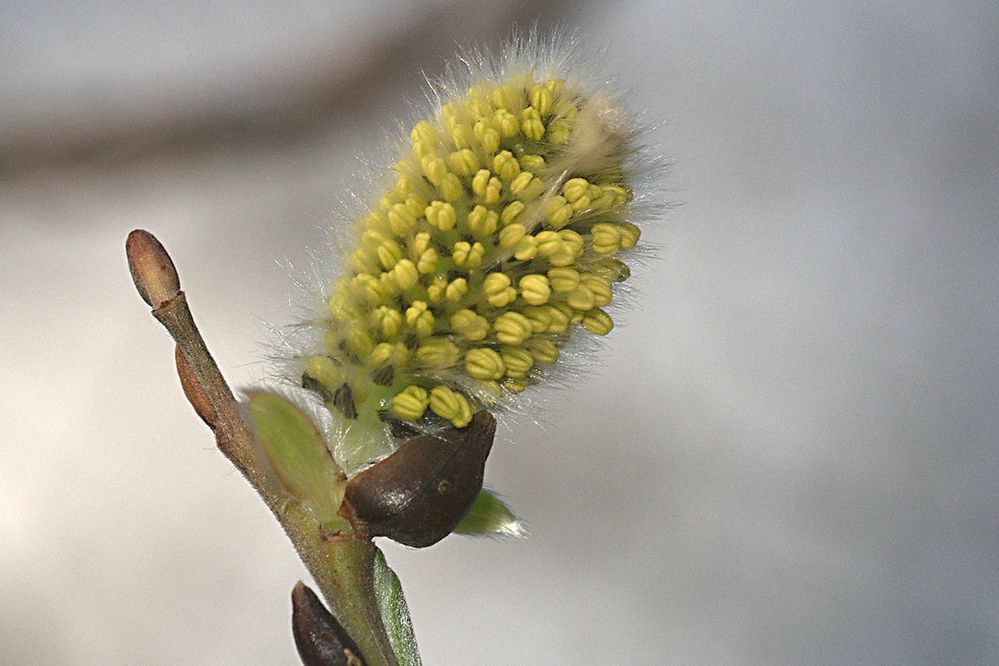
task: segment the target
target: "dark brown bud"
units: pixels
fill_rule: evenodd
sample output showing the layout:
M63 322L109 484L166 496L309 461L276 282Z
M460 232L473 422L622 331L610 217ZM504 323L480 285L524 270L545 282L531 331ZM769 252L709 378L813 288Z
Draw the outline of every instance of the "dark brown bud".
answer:
M137 290L145 302L155 309L164 303L174 298L180 290L179 278L171 259L159 241L151 233L137 228L130 233L126 242L126 250L130 271Z
M385 536L405 545L419 548L432 545L444 538L460 523L473 504L482 486L485 463L493 443L495 432L495 419L485 410L477 413L466 428L449 427L437 433L417 436L405 441L396 452L353 478L347 483L344 503L339 513L350 521L358 531L371 536Z
M292 619L294 640L302 662L306 666L365 666L359 650L353 640L325 607L312 590L299 580L292 592L293 615Z

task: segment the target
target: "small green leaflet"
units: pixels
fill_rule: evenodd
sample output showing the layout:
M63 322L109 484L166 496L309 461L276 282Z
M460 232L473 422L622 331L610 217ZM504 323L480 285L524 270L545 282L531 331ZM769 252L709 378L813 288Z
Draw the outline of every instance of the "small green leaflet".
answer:
M517 537L524 535L524 528L502 501L498 500L491 492L482 489L469 512L459 525L455 528L454 532L464 534L488 534Z
M421 666L421 661L408 609L399 580L393 570L388 566L380 549L376 548L373 566L373 587L383 622L391 645L400 666Z

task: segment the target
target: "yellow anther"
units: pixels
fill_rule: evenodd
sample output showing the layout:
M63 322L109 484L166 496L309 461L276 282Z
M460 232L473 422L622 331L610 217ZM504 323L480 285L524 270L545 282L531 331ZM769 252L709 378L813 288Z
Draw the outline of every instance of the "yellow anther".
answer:
M446 338L438 337L430 337L422 341L415 351L416 361L423 366L433 368L445 368L453 366L458 362L460 355L460 350L453 342Z
M533 154L527 154L520 157L518 161L521 168L523 170L531 171L533 173L538 173L545 165L545 161L542 156Z
M462 394L455 392L444 386L437 386L431 391L429 405L431 410L439 416L449 421L456 427L461 428L466 426L470 423L472 416L471 407L466 398Z
M391 270L403 257L403 251L397 242L390 240L384 242L378 246L376 253L380 263L385 270Z
M482 238L489 237L495 233L498 223L498 214L482 205L476 205L469 213L467 217L468 226L471 232L475 235Z
M607 223L596 223L591 229L591 233L593 240L592 248L595 253L600 254L611 254L617 251L621 248L621 236L618 225Z
M413 157L420 161L425 157L434 153L435 151L435 147L425 141L419 140L414 142L413 143L411 152L412 152Z
M423 216L427 204L425 200L417 196L409 196L405 198L404 205L406 209L413 217L418 219Z
M552 290L558 293L572 292L580 283L580 275L575 269L566 267L560 268L553 268L548 271L547 274Z
M522 238L517 244L514 249L514 257L520 261L529 261L537 255L537 242L533 236L528 235Z
M500 219L503 225L510 225L517 217L524 210L526 206L522 201L513 201L505 206L500 216Z
M528 138L535 141L539 141L545 136L545 128L538 110L532 107L528 107L521 112L521 129L524 135Z
M413 142L421 141L426 143L431 146L435 146L439 138L439 133L431 123L426 120L421 120L414 125L411 131L410 135Z
M498 272L488 274L483 283L482 288L488 302L495 307L504 307L515 300L517 295L516 290L512 288L512 282L510 277L504 273Z
M426 155L421 161L421 168L424 175L430 182L436 186L440 185L448 174L447 167L443 159L432 155Z
M568 330L571 320L570 314L557 307L551 306L545 306L549 319L549 325L546 332L551 333L562 333ZM571 307L567 309L572 313Z
M433 248L429 248L422 253L418 258L416 262L416 266L419 273L424 274L432 273L436 270L439 259L437 251Z
M424 301L417 300L406 310L405 317L407 325L416 333L418 337L425 337L429 335L433 332L435 321L434 315L428 309L428 304Z
M485 196L491 172L487 169L479 169L476 173L472 181L472 189L473 193L481 197Z
M402 314L397 310L389 308L385 306L381 306L372 311L372 317L373 323L377 328L383 338L391 338L397 336L401 329L403 318Z
M570 248L574 256L578 258L582 255L585 249L585 239L578 233L570 229L563 229L558 232L559 237L564 242L566 246Z
M518 110L522 105L522 93L510 85L505 84L496 87L493 92L492 99L494 106L510 111Z
M511 393L519 393L525 390L528 384L527 378L507 378L502 382L502 386Z
M544 205L543 210L547 224L550 228L557 230L562 228L570 222L572 216L575 212L564 197L556 195L546 200Z
M403 290L395 278L394 268L394 270L379 274L379 287L386 298L391 298L398 295Z
M472 150L465 148L452 153L449 157L449 163L453 171L461 176L469 176L475 173L480 168L480 163L478 157Z
M510 182L520 174L520 164L510 151L504 150L495 155L493 159L493 171L498 174L501 180L505 182Z
M396 203L399 198L391 193L386 193L379 198L379 206L382 211L387 211Z
M462 149L470 148L471 144L471 138L472 134L469 130L468 126L456 120L451 125L448 130L448 135L455 147Z
M408 175L404 174L400 174L397 178L394 188L394 192L398 199L404 200L414 192L413 179ZM416 169L415 164L411 168Z
M485 152L489 154L495 153L499 149L501 138L499 131L487 120L478 120L475 125L473 132ZM491 113L491 107L488 112Z
M392 398L390 410L402 419L411 420L419 420L424 415L425 411L429 404L430 400L429 394L424 388L414 385L409 385L398 394Z
M531 89L530 96L530 105L535 108L542 117L546 117L550 114L552 106L552 92L544 86L536 85Z
M468 375L478 380L499 380L506 372L506 367L503 358L495 350L488 348L476 348L468 351L465 356L465 369Z
M541 231L534 236L537 246L537 255L544 258L550 257L562 249L564 244L557 232L551 231Z
M580 323L590 331L598 335L607 335L613 328L613 322L610 316L605 312L599 308L595 308L584 314Z
M606 257L593 265L592 271L611 282L619 281L623 281L630 277L630 269L627 264L615 257Z
M432 303L440 303L445 298L445 291L448 284L447 280L444 278L435 278L427 288L428 298Z
M358 327L352 327L345 336L345 341L349 349L355 353L358 357L364 357L371 353L375 345L375 342L367 331Z
M456 311L451 317L450 322L451 327L455 334L468 341L480 341L486 338L488 334L489 324L488 320L469 309L466 308Z
M445 290L445 295L446 299L452 302L457 302L461 300L468 291L468 287L467 280L463 277L452 280L447 286Z
M499 247L507 249L514 247L526 236L527 232L523 225L514 223L506 226L499 232Z
M611 193L614 197L614 205L623 205L629 203L632 199L632 194L631 190L625 187L616 185L607 185L603 188L605 193Z
M545 275L530 274L521 278L519 282L519 287L522 297L528 304L536 306L545 304L551 296L551 290L548 279Z
M553 97L558 97L562 90L565 82L561 79L550 79L544 83L544 87L550 92Z
M519 345L531 337L533 333L533 328L530 321L523 315L517 312L508 311L501 314L495 321L493 327L496 332L497 338L502 344L511 345Z
M508 377L515 378L525 378L534 364L534 359L531 354L524 347L518 347L504 346L500 354L505 367L505 373Z
M550 323L550 318L547 313L547 309L543 307L532 306L528 306L521 311L530 322L534 333L542 333L546 331Z
M409 257L415 260L419 258L430 246L431 238L428 232L423 231L414 235L409 242Z
M589 195L589 184L587 180L582 178L573 178L565 182L562 187L562 192L565 198L570 204L574 211L580 211L589 207L591 203Z
M554 145L562 145L568 142L571 134L571 125L566 120L554 120L547 127L547 142Z
M595 306L595 301L594 294L585 286L581 284L566 296L566 302L573 310L582 311L587 311L591 309Z
M612 208L616 203L616 197L613 191L601 186L592 186L589 194L591 201L591 209L599 211L606 210Z
M358 294L368 302L373 305L379 305L385 300L385 294L381 285L379 279L370 274L363 273L354 277L351 281L351 290Z
M612 297L612 292L610 284L607 280L594 274L590 274L582 278L581 284L591 291L594 297L594 302L596 307L603 307L610 304Z
M493 125L499 132L503 138L512 138L517 136L520 131L520 124L515 116L507 110L503 109L498 109L495 113L493 119Z
M401 259L390 272L400 290L405 291L416 285L419 281L419 272L416 265L410 259Z
M631 223L625 223L618 226L618 230L620 235L621 241L620 241L622 249L631 249L636 245L641 233L639 228L635 225Z
M456 266L464 268L475 268L481 265L485 250L483 245L477 241L473 244L464 241L460 241L455 243L452 249L452 258Z
M342 380L336 362L328 356L321 355L317 355L309 358L306 363L305 370L306 374L321 383L329 387L336 387Z
M376 345L368 357L368 360L371 365L378 367L389 365L397 367L401 366L405 361L408 355L408 351L404 344L383 342Z
M522 200L528 200L520 196L530 185L535 179L533 174L529 172L523 172L511 181L510 188L510 192Z
M452 173L448 173L444 178L438 189L442 197L449 202L457 202L465 195L464 190L458 177Z
M393 236L378 229L368 229L363 233L361 238L363 243L372 247L376 247L380 244L386 242L395 242Z
M348 262L351 269L356 273L372 273L381 270L376 256L374 256L364 248L360 248L351 253Z
M557 361L559 354L558 347L553 343L546 341L536 341L532 340L529 350L531 355L536 362L543 365L552 365Z
M456 223L456 214L453 206L449 203L438 201L433 201L425 210L425 216L429 224L440 231L445 232L453 229Z

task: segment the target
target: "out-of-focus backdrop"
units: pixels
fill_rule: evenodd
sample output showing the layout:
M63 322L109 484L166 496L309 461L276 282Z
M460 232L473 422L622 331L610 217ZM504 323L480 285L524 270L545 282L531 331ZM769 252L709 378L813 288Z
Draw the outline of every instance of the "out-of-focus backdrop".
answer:
M642 292L588 380L550 396L543 429L525 421L503 426L486 475L532 527L530 540L498 541L452 537L426 552L383 545L405 586L426 664L999 663L999 113L999 6L994 3L808 3L475 1L465 2L27 2L7 0L0 11L0 664L296 664L289 626L289 592L304 571L275 521L219 453L182 396L171 366L172 344L133 291L122 252L125 236L134 226L153 230L171 250L206 338L233 384L246 385L267 373L257 342L292 317L287 262L302 266L323 242L336 200L350 189L359 154L375 157L384 133L458 44L497 45L516 24L575 25L630 94L630 105L665 120L653 137L675 161L669 197L684 205L644 236L660 245L660 256L635 278Z

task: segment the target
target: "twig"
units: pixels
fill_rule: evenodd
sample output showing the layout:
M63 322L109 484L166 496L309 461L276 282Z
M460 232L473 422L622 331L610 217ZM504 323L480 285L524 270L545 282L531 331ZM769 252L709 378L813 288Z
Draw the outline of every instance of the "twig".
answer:
M172 260L156 238L145 230L134 230L127 236L126 251L133 279L141 296L153 309L153 315L168 331L176 343L176 365L185 394L199 415L214 432L218 447L246 478L278 519L340 622L360 649L368 666L393 665L397 663L385 631L373 590L373 563L376 549L369 538L356 534L325 535L313 517L300 503L292 501L270 482L258 460L251 433L234 397L206 346L195 324Z

